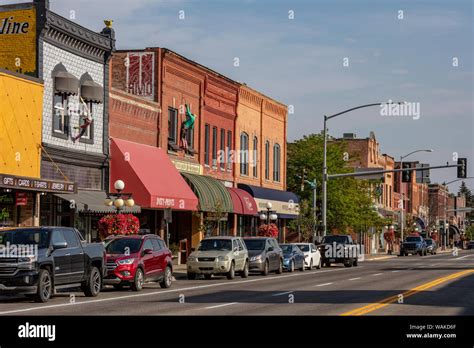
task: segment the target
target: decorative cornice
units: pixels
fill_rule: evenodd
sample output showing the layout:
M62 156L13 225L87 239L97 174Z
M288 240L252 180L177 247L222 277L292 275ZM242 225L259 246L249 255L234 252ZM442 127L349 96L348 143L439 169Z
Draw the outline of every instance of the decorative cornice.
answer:
M56 45L82 57L102 63L104 63L107 57L113 51L113 43L111 39L105 36L83 27L47 9L46 14L46 20L44 34L44 40L48 42Z

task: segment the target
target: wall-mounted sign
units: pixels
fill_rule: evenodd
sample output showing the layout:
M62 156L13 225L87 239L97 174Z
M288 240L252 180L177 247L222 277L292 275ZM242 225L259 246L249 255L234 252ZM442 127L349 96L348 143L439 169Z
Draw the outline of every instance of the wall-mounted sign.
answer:
M0 174L0 187L12 188L26 190L41 191L46 192L69 193L77 193L77 185L74 183L57 181L41 179L35 179L31 178L8 175Z
M195 163L173 159L171 159L171 160L177 169L181 172L182 172L201 175L203 174L203 169L201 164Z
M151 99L154 99L154 75L155 71L154 66L155 59L154 56L154 52L135 52L131 53L128 53L125 62L127 76L126 74L127 82L127 92L139 96Z
M36 54L37 48L36 39L36 10L34 7L26 9L3 9L0 5L0 68L32 76L37 76L36 65Z
M26 206L27 204L27 193L23 192L16 192L16 205L19 206Z
M0 195L0 204L6 205L10 205L14 204L14 198L9 194L4 194Z

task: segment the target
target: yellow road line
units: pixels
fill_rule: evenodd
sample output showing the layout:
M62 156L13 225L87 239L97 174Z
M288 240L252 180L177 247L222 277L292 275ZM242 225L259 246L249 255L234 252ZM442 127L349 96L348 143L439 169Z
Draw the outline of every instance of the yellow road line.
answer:
M433 287L454 279L470 274L474 273L474 269L470 269L439 278L424 284L418 286L403 293L402 292L403 299L414 295L418 293L429 289ZM369 304L341 314L341 316L358 316L366 314L387 306L392 303L398 302L399 295L395 295L373 303Z

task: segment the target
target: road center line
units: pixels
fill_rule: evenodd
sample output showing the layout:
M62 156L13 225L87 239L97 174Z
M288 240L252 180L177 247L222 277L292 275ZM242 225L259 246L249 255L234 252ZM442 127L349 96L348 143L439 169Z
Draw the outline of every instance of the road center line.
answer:
M392 270L393 273L400 272L400 270Z
M353 278L349 279L350 281L357 280L361 279L361 277L355 277L357 278Z
M231 302L233 303L229 303L218 305L207 307L204 308L207 309L211 309L218 308L226 306L228 306L233 305L238 303L236 302Z
M314 286L316 287L320 287L327 286L333 284L332 282L328 282L330 283L325 283Z
M71 304L70 302L52 305L39 306L0 312L1 315L26 312L47 309L65 307L70 306L70 307L79 305L90 304L113 301L157 295L179 292L226 286L232 286L238 284L242 284L280 279L284 278L304 276L312 275L314 276L322 273L344 271L353 270L348 268L339 268L341 269L325 270L319 270L315 272L304 272L285 275L280 275L275 277L271 277L229 282L225 282L214 284L209 284L184 288L180 288L162 291L162 290L153 291L153 292L129 295L100 299L81 301ZM358 268L363 268L363 266L359 266Z
M376 274L372 274L372 276L378 276L384 274L382 273L378 273Z

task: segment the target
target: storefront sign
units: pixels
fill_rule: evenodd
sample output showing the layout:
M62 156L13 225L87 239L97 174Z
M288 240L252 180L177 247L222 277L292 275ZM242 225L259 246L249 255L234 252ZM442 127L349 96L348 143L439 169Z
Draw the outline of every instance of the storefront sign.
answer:
M19 206L26 206L27 204L27 194L23 192L16 192L16 205Z
M62 182L58 181L31 178L0 174L0 187L13 188L18 189L38 191L48 192L67 193L73 193L77 192L77 187L75 183Z
M0 67L12 71L36 77L36 12L35 8L21 9L2 11L0 6Z
M203 173L202 165L195 163L184 161L173 159L171 159L171 160L175 166L180 172L184 172L186 173L202 175Z
M267 203L270 202L272 203L272 210L274 210L277 214L294 215L298 215L299 205L299 204L292 201L286 202L269 200L254 198L254 199L258 206L258 210L261 211L266 211L267 209Z
M152 202L151 207L153 208L168 209L176 209L183 210L187 208L186 205L186 201L183 199L168 198L155 196L152 196Z
M138 53L128 53L125 63L127 70L127 88L129 93L146 98L153 99L154 97L154 52L142 52Z

